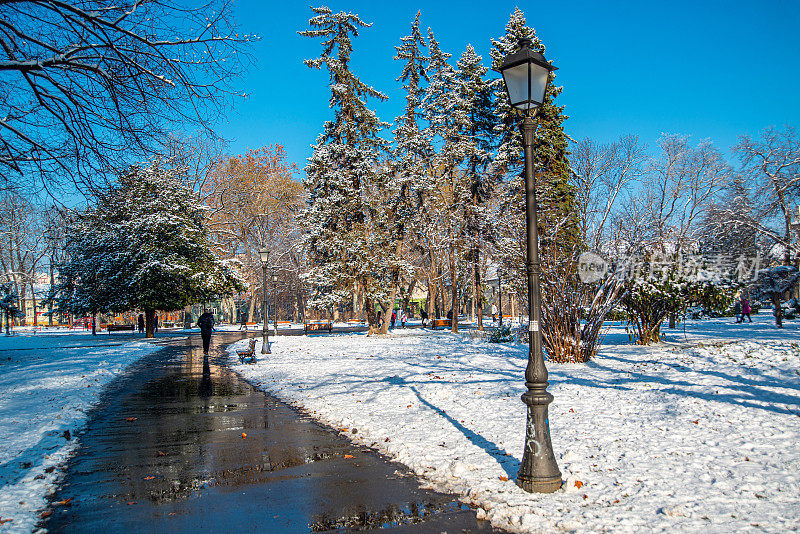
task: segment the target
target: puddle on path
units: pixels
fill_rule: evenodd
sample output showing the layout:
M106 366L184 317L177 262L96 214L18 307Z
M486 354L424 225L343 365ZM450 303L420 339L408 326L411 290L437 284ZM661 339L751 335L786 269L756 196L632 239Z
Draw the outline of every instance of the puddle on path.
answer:
M52 515L41 525L52 532L175 532L200 530L214 532L313 532L382 529L391 532L492 532L488 523L476 520L474 513L451 496L419 489L417 481L406 469L370 451L356 448L343 438L319 426L308 417L253 388L220 363L225 357L220 345L234 341L236 337L216 335L210 358L203 358L199 336L174 341L167 348L136 363L129 372L109 384L98 407L91 412L86 432L80 436L81 448L68 465L65 477L50 503L72 499L68 506L51 505Z

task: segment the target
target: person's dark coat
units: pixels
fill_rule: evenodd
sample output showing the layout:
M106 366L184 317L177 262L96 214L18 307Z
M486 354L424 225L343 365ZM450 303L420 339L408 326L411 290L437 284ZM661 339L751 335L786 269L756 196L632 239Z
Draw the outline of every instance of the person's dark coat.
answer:
M201 328L201 333L206 334L210 334L213 329L214 324L214 320L213 315L209 312L204 312L199 318L197 324Z

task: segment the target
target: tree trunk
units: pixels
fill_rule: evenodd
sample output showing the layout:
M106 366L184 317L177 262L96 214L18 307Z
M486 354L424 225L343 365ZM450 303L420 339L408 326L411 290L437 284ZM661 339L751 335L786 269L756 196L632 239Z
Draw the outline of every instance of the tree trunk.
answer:
M354 282L352 292L352 319L357 319L358 311L358 286L357 282Z
M516 294L514 294L509 297L509 299L511 306L511 314L512 318L511 321L513 324L513 319L516 315L516 307L517 309L516 302Z
M460 310L458 299L458 289L456 281L456 267L454 246L453 248L452 244L449 248L449 264L451 280L451 312L452 316L451 323L451 331L454 333L458 333L458 317Z
M250 295L249 304L248 317L247 322L255 322L255 316L256 294L254 290Z
M93 312L92 315L92 335L95 336L97 335L96 320L96 312Z
M429 319L431 322L430 326L433 328L433 318L435 318L435 303L437 290L437 286L434 280L433 274L429 272L428 277L428 281L427 285L428 289L428 295L426 305Z
M368 336L378 333L378 318L375 312L375 307L374 303L371 298L365 296L364 300L365 302L365 311L366 317L368 324Z
M771 294L772 298L773 307L775 318L777 328L783 328L782 321L783 315L781 303L781 299L782 295L776 292Z
M31 282L32 307L33 313L33 324L34 328L38 326L37 305L37 301L36 296L34 290L34 284L32 280Z
M50 291L52 292L54 285L54 275L53 260L51 257L49 268ZM48 304L48 310L49 318L48 322L49 326L53 327L53 309L52 300L50 300Z
M146 335L146 338L154 338L154 328L155 310L146 308L145 311Z
M407 291L403 299L403 309L408 313L410 313L411 303L411 298L417 281L416 280L412 280L407 289Z
M393 286L389 297L388 304L380 303L381 307L383 311L383 324L381 328L380 333L387 335L390 324L392 314L394 310L394 305L396 297L397 291L397 285Z
M676 315L678 315L674 312L669 314L669 328L671 329L675 329L676 327Z

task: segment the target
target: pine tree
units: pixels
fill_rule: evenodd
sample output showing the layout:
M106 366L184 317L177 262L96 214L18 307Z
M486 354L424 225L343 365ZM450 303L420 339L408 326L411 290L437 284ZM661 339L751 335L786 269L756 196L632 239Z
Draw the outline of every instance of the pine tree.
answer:
M303 36L318 38L322 41L322 54L317 58L304 61L308 67L318 69L325 68L329 74L331 94L330 105L334 112L333 120L327 121L307 165L304 185L309 194L309 206L304 218L307 233L306 246L313 264L305 280L318 290L309 303L312 307L329 308L348 301L354 286L364 295L364 302L371 333L377 328L376 303L385 310L392 307L394 296L388 288L396 271L395 242L382 207L386 205L388 175L384 159L389 145L378 135L386 126L366 104L367 98L386 99L384 94L362 82L351 70L352 38L358 36L358 29L371 26L354 14L342 12L334 13L327 7L311 8L315 15L309 22L312 29L299 32Z
M488 71L484 66L470 43L457 63L457 89L461 136L466 141L464 162L470 197L466 207L466 234L469 250L468 257L472 270L472 285L473 306L477 307L478 326L482 329L483 304L482 299L483 294L480 277L480 246L486 234L485 220L487 215L484 205L494 189L493 177L487 172L492 150L495 117L493 112L492 89L491 84L484 79Z
M166 166L163 162L157 161L147 166L133 166L120 176L115 184L84 212L76 213L67 230L65 250L67 259L59 268L58 300L61 308L78 315L144 309L147 317L147 336L152 338L155 310L175 310L190 304L210 300L245 288L229 262L218 260L214 255L204 228L206 211L197 195L186 186L186 169Z
M470 152L471 140L465 133L468 128L468 113L462 99L457 72L449 63L450 54L442 50L430 28L428 42L430 53L430 82L423 100L424 113L428 124L426 131L435 148L428 174L428 194L426 200L429 224L426 233L439 239L429 239L430 243L438 242L439 253L443 253L447 259L451 290L450 305L454 318L451 324L452 331L457 331L459 273L457 268L461 263L465 240L465 221L466 207L470 199L469 188L462 165ZM439 271L435 250L430 251L432 270Z

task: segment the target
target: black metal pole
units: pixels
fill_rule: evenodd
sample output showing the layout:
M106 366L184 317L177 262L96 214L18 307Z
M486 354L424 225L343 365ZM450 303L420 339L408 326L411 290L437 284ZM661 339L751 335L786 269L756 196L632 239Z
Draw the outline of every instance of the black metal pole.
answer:
M263 270L263 283L262 306L262 322L263 326L262 331L262 347L261 354L271 354L268 337L268 318L267 295L267 266L265 262L262 266Z
M525 374L527 391L521 398L527 406L526 438L523 456L516 482L524 490L530 492L550 493L559 489L562 484L561 473L554 457L549 430L548 406L554 398L547 390L548 384L548 373L544 363L540 325L541 315L540 275L541 269L538 252L538 226L535 184L533 174L533 157L532 148L536 122L529 112L521 124L524 145L525 167L527 250L526 267L528 282L529 316L529 359Z

